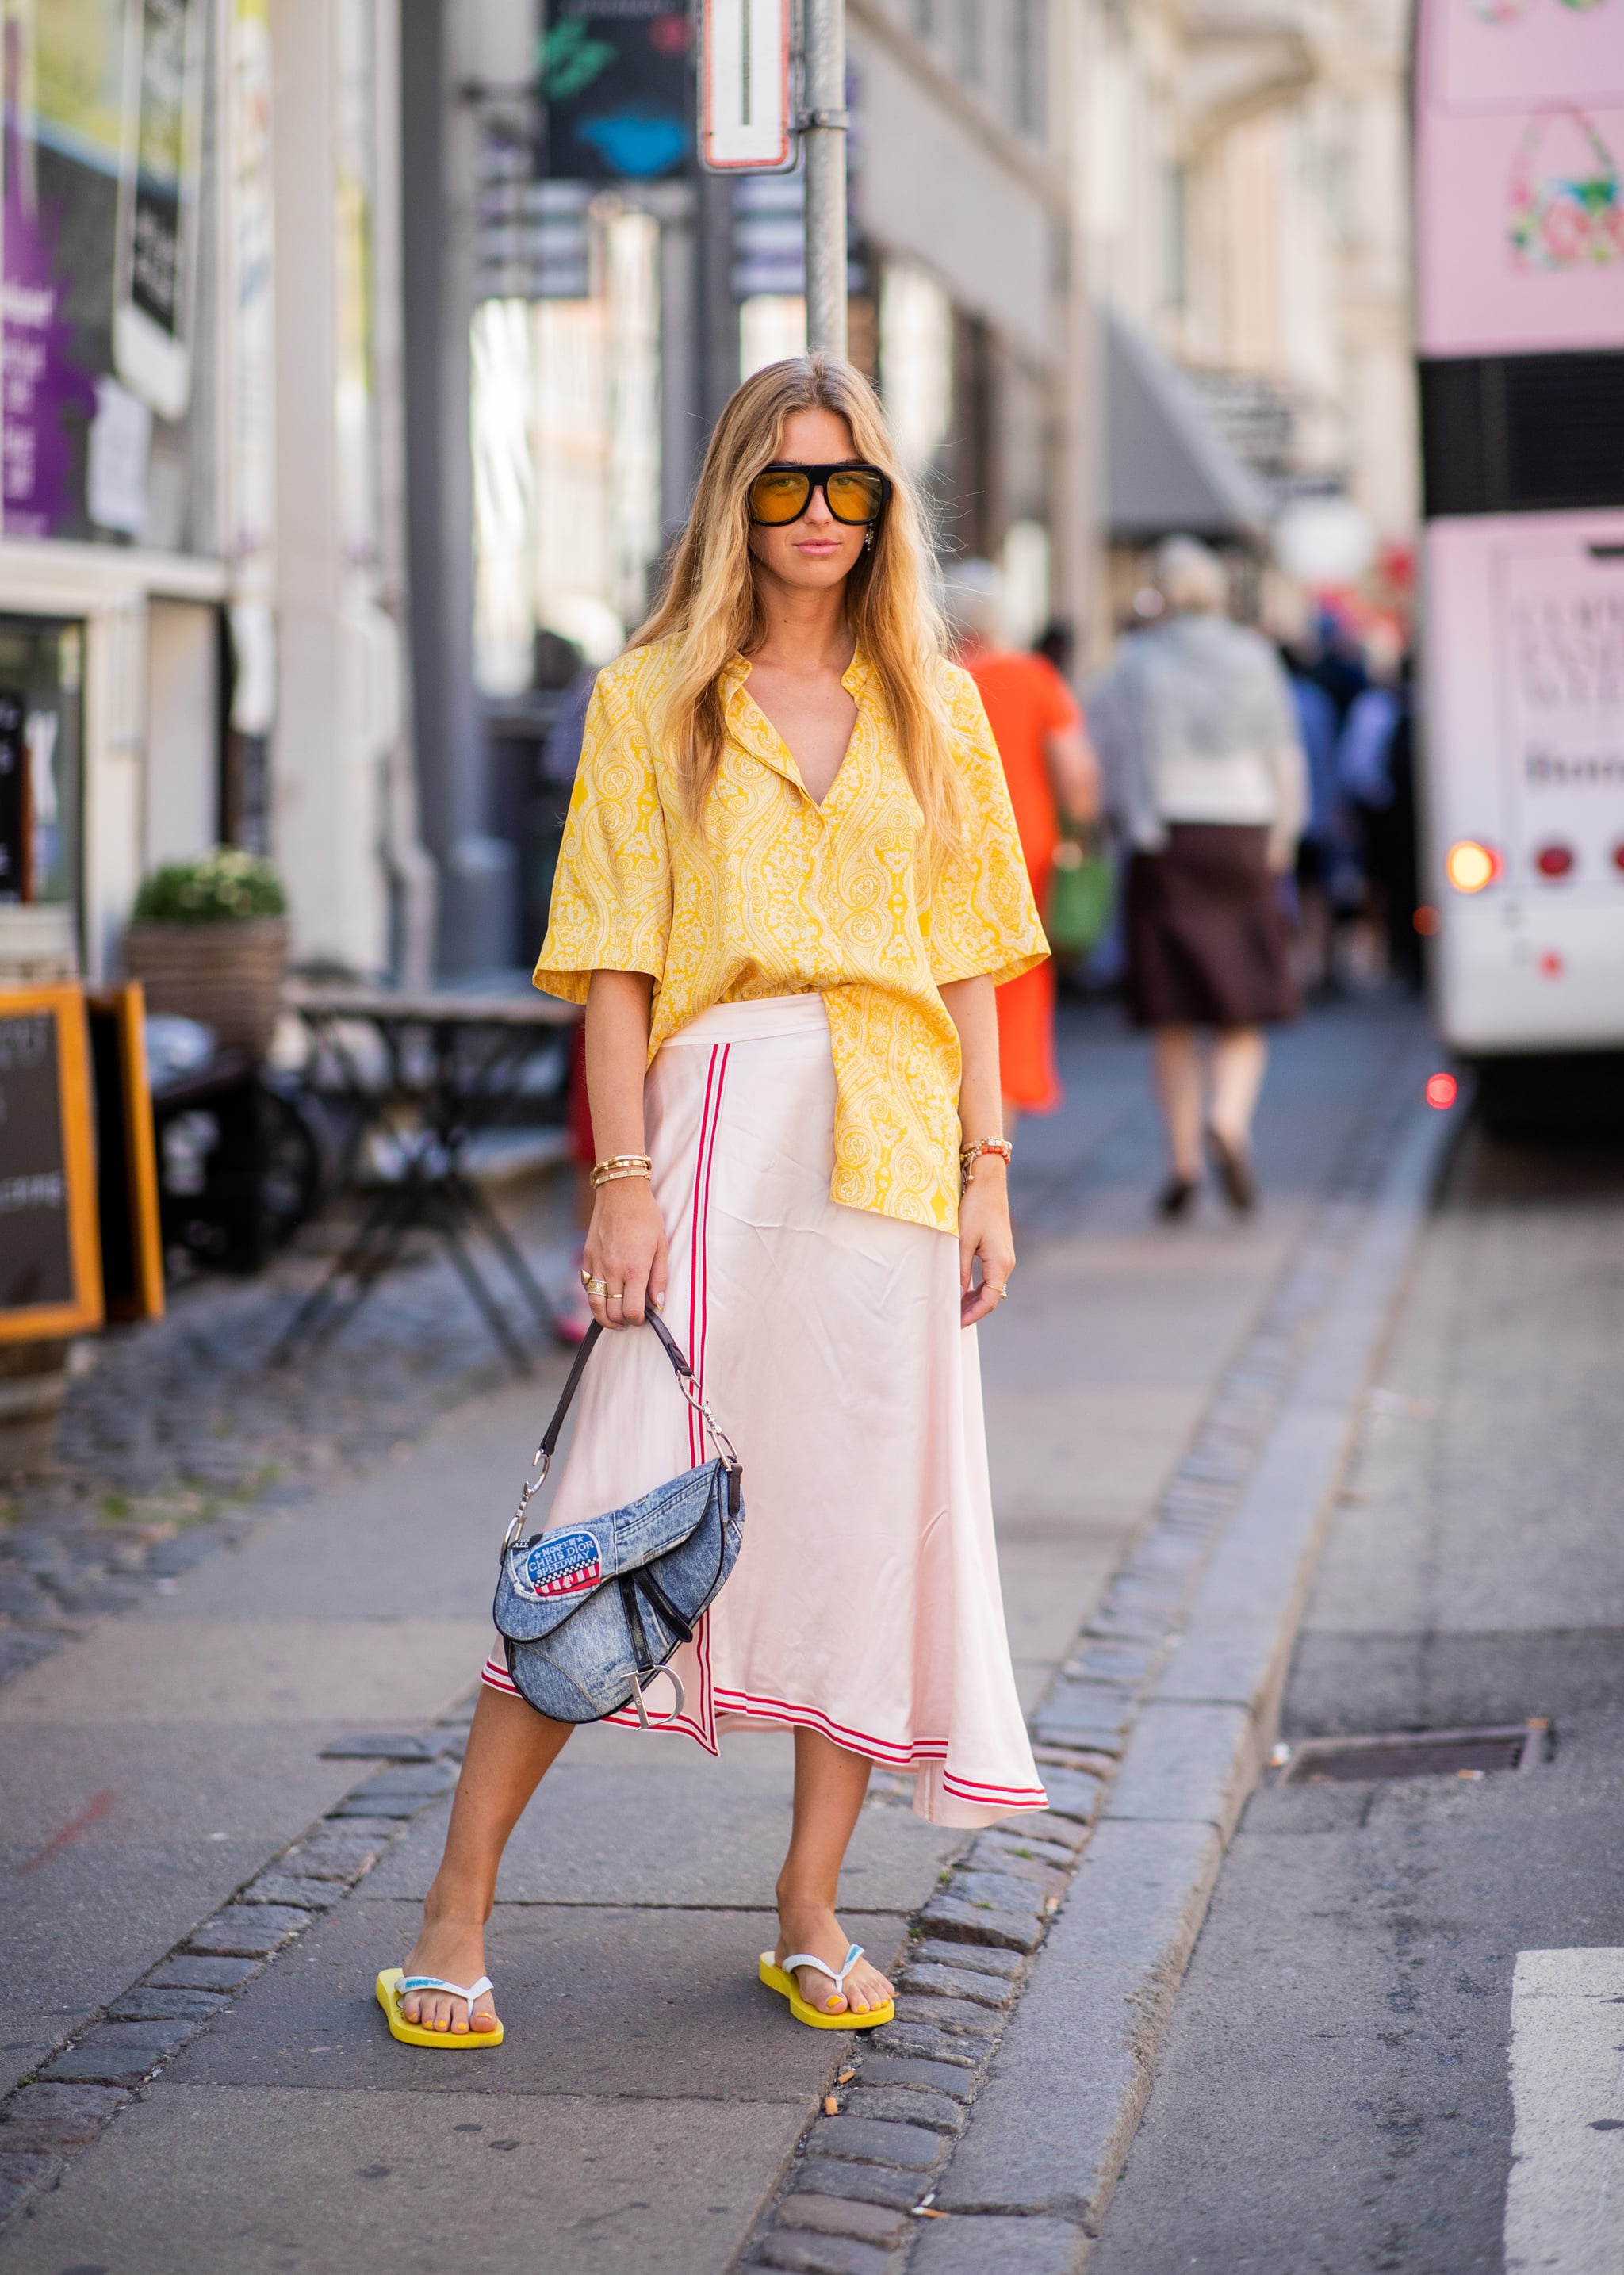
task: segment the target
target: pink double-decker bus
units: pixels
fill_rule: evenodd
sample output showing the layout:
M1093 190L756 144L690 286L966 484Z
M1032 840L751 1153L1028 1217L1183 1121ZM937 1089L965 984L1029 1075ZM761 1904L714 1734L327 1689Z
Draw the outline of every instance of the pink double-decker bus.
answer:
M1416 327L1424 481L1423 729L1426 900L1436 911L1435 995L1444 1036L1475 1066L1491 1122L1575 1120L1624 1096L1624 0L1418 0L1414 74Z

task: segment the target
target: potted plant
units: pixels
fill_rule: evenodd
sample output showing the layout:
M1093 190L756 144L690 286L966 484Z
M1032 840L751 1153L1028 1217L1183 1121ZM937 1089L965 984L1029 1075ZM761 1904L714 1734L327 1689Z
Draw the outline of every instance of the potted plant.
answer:
M247 1050L257 1060L266 1055L276 1022L288 945L285 893L271 864L239 849L223 846L199 858L163 865L143 883L138 894L124 945L126 972L143 982L149 1011L192 1017L212 1028L222 1045Z

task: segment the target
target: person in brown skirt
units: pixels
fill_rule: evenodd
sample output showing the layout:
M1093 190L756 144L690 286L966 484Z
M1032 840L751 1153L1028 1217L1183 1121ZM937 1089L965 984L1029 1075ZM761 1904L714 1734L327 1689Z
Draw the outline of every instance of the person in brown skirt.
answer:
M1256 1206L1250 1125L1267 1062L1263 1025L1294 1017L1298 1009L1277 881L1290 868L1307 808L1307 772L1287 679L1270 644L1226 616L1226 573L1215 553L1190 537L1170 537L1158 550L1154 578L1166 611L1152 627L1130 638L1088 699L1089 723L1104 772L1107 810L1131 850L1124 909L1128 1007L1135 1023L1152 1030L1156 1089L1166 1127L1171 1171L1158 1204L1166 1218L1186 1216L1199 1189L1204 1141L1228 1202L1242 1213ZM1204 1069L1197 1036L1213 1030L1211 1054Z

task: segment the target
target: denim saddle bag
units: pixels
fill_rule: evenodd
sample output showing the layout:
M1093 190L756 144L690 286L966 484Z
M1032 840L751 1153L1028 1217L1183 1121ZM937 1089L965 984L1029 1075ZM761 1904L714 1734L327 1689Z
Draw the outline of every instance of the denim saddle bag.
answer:
M601 1330L596 1322L585 1336L503 1540L493 1619L504 1641L508 1670L520 1695L537 1710L558 1720L579 1724L601 1719L632 1703L645 1728L683 1712L682 1682L668 1662L679 1644L691 1639L700 1618L725 1583L740 1551L744 1517L741 1469L736 1455L700 1396L690 1362L652 1307L646 1316L672 1364L680 1391L700 1417L717 1449L716 1455L618 1509L560 1529L522 1537L529 1504L548 1475L563 1422ZM671 1685L674 1702L665 1715L650 1716L644 1689L661 1674Z

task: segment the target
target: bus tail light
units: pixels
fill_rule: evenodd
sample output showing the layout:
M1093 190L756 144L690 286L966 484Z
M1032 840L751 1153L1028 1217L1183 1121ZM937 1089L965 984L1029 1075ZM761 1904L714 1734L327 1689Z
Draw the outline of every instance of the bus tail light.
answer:
M1571 847L1560 842L1550 842L1541 847L1535 856L1535 867L1543 877L1553 881L1567 877L1574 868L1575 858Z
M1499 877L1503 865L1500 857L1492 849L1474 840L1467 839L1457 842L1450 847L1446 860L1446 873L1452 886L1462 894L1471 895L1481 891Z

